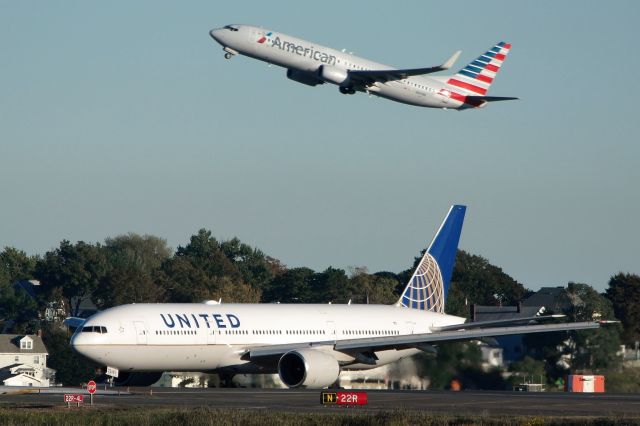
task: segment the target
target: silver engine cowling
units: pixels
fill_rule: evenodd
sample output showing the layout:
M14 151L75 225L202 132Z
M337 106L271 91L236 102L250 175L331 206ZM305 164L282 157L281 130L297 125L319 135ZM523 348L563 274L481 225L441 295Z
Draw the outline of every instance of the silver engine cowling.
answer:
M301 349L285 353L280 359L278 365L278 371L281 381L291 388L300 387L319 389L327 387L334 383L338 378L340 370L337 360L331 355L312 349Z
M318 70L318 77L324 81L332 83L341 86L345 87L349 85L349 76L347 71L343 69L332 66L322 65Z

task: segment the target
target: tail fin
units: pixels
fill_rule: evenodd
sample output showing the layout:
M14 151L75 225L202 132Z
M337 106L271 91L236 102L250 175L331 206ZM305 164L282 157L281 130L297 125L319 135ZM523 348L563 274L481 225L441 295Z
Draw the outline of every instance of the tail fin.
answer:
M426 310L444 313L445 302L448 291L465 214L466 206L460 205L453 205L447 215L404 290L397 304L401 306L421 310Z
M500 69L511 47L511 43L500 42L462 69L456 74L447 80L447 84L455 87L454 91L462 91L464 95L477 96L485 96L489 88Z

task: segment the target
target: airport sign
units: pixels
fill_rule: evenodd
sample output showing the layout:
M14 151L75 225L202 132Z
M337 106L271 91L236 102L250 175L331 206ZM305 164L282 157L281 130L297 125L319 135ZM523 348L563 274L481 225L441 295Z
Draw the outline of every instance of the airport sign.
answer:
M339 392L321 392L321 405L365 405L368 403L367 392L360 392L343 391Z

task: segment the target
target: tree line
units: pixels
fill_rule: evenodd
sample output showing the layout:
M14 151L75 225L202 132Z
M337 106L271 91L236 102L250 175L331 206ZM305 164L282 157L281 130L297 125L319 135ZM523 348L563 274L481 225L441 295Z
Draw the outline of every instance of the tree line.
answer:
M71 242L64 240L55 248L42 255L30 255L13 247L5 247L0 254L0 325L7 333L34 333L41 329L50 354L50 366L58 370L58 380L68 384L76 383L90 373L92 368L68 349L68 333L59 323L43 321L46 308L60 310L71 316L79 315L81 299L88 297L100 310L127 303L162 302L197 302L220 299L224 302L271 303L395 303L421 258L422 252L405 271L369 273L365 267L353 267L347 270L331 267L319 272L307 267L289 268L278 260L236 238L219 242L209 230L201 229L184 245L172 250L162 238L150 235L129 234L106 238L102 243ZM616 360L612 347L621 342L633 345L640 337L640 279L639 275L619 273L611 277L607 290L602 295L587 284L570 283L567 290L570 320L592 320L595 312L603 318L618 318L622 326L575 334L576 346L593 348L585 354L579 352L575 358L585 357L584 365L606 368ZM447 313L468 317L470 305L515 305L533 292L484 258L459 249L446 306ZM553 358L563 356L533 341L531 346L539 348L532 358L550 365ZM13 285L17 280L40 280L39 290L33 297ZM561 335L542 340L548 344ZM464 345L453 351L459 355ZM443 350L445 356L452 350Z

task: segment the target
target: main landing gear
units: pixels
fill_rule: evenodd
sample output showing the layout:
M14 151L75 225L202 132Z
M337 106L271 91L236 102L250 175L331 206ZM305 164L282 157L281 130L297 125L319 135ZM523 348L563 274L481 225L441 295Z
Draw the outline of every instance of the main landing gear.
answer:
M356 93L355 89L351 86L343 87L345 86L340 86L339 89L340 93L345 94L354 94Z

